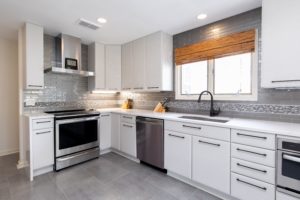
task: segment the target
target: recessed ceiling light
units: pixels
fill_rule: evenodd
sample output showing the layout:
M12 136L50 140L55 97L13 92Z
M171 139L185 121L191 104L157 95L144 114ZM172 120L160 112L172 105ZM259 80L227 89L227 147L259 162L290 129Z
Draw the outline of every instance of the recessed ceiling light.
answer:
M98 22L103 24L108 22L107 21L105 18L98 18L97 20Z
M199 14L197 17L197 19L202 20L206 18L207 18L207 14Z

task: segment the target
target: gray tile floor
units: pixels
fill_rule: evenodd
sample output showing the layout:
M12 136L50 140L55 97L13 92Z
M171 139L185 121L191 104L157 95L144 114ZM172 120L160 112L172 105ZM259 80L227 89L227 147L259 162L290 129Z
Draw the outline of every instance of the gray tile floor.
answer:
M173 200L179 199L198 200L218 200L218 199L202 191L183 183L147 166L138 164L113 153L109 153L100 157L100 158L86 163L63 170L57 173L50 173L36 177L33 182L28 181L24 170L16 170L17 154L8 156L0 157L0 200L101 200L130 199Z

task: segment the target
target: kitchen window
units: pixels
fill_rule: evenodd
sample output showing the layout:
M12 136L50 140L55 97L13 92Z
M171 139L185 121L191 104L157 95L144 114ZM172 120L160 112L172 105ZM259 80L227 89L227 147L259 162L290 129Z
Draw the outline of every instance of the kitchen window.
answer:
M220 100L254 101L257 100L257 55L255 51L240 51L226 55L222 55L210 56L210 58L204 59L202 58L197 61L198 57L189 57L185 54L182 58L191 60L184 60L180 58L182 51L177 54L176 73L176 77L175 81L176 87L176 99L189 100L194 100L198 99L200 93L205 90L208 90L213 93L215 99ZM209 97L205 94L204 99ZM194 45L192 49L196 49ZM197 53L193 52L193 56Z

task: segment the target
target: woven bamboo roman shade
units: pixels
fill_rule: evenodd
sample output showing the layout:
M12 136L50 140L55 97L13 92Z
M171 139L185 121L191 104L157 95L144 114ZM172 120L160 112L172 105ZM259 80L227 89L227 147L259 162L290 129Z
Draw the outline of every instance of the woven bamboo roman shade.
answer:
M180 48L175 49L175 61L176 65L180 65L193 62L212 59L220 57L225 56L236 54L251 52L255 50L255 36L256 30L251 30L233 34L215 39L212 39Z

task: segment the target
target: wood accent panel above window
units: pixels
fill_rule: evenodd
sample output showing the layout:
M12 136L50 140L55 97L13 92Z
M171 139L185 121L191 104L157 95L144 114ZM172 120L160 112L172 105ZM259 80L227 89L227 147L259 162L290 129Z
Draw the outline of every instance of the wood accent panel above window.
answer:
M180 48L175 49L175 61L176 65L180 65L199 61L212 59L230 55L251 52L255 50L255 38L256 30L252 29L252 30L242 32L233 34L226 36L214 39L207 40Z

